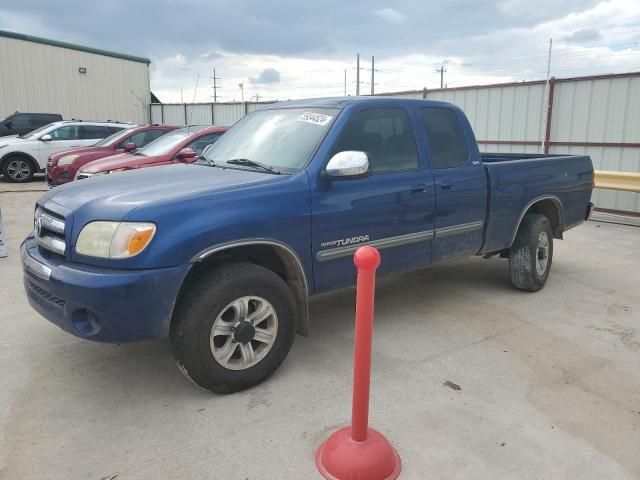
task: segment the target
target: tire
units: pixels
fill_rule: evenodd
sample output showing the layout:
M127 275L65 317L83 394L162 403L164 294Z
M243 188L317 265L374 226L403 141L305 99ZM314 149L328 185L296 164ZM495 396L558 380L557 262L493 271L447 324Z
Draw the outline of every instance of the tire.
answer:
M290 350L295 336L297 312L293 293L281 277L264 267L248 263L229 263L198 275L180 301L173 318L170 331L170 339L176 362L183 373L199 386L216 393L226 394L252 387L267 379L281 364ZM250 326L245 321L253 316L260 316L269 315ZM251 352L254 356L253 363L249 361ZM270 305L274 315L268 313Z
M16 183L22 183L30 181L33 177L35 170L33 163L28 157L21 155L12 155L4 161L2 168L2 172L6 180Z
M515 241L509 252L509 271L512 284L518 289L535 292L541 289L545 284L549 275L553 256L553 234L549 220L542 214L526 214L520 226Z

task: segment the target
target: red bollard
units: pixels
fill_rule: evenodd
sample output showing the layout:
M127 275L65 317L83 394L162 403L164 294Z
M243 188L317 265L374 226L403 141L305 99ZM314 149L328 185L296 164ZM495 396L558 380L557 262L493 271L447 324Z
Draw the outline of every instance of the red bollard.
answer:
M336 431L321 445L316 454L316 464L319 471L327 480L393 480L399 476L401 468L400 457L387 439L380 433L368 427L369 398L375 283L375 272L380 263L380 254L376 248L365 246L358 249L353 257L358 271L356 297L356 307L352 425Z

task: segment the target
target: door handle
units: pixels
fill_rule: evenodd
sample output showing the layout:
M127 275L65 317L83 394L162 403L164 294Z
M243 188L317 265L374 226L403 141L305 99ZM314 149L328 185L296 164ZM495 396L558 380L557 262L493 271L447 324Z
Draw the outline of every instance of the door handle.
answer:
M443 190L450 190L454 188L454 185L455 184L446 182L447 183L442 183L440 184L440 188Z
M426 190L426 185L424 184L416 184L411 187L411 192L414 193L418 193L425 192Z

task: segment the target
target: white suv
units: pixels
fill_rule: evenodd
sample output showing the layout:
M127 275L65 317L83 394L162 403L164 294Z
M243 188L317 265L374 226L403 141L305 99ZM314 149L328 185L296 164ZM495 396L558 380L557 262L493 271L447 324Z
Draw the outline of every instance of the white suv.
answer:
M0 171L8 181L17 182L25 182L30 180L36 172L44 172L48 157L52 154L75 147L90 146L102 139L120 130L135 127L133 124L110 122L61 121L52 123L21 136L6 137L0 138Z

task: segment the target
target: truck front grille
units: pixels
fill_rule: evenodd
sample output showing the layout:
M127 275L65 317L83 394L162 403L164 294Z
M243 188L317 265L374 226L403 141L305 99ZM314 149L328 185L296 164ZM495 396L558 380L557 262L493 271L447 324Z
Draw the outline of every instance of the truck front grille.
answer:
M56 214L39 207L35 211L34 222L35 237L40 247L56 254L64 256L66 251L65 234L65 219Z

